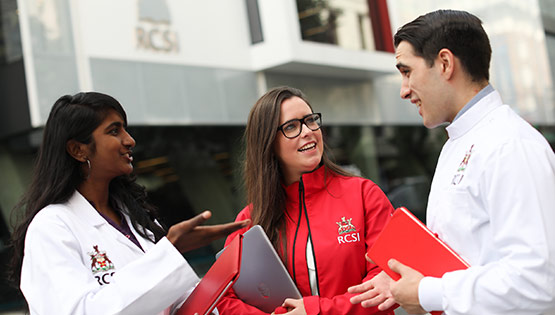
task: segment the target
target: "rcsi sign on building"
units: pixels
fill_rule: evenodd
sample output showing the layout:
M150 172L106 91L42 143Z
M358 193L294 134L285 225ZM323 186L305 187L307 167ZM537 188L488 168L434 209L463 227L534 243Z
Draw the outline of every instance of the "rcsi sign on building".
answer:
M151 50L159 52L172 53L179 53L179 40L176 32L172 25L172 20L170 11L166 0L138 0L138 22L135 30L136 48L140 50Z
M243 0L212 0L194 1L172 0L128 0L124 1L102 0L80 0L72 2L72 6L78 8L78 15L74 20L80 31L80 44L86 57L93 58L138 61L197 66L203 67L247 70L251 69L251 46L246 9Z

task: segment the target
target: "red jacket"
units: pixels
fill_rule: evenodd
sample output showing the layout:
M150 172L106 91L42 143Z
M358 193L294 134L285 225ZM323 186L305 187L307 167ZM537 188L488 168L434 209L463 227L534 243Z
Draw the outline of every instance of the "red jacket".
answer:
M303 175L300 181L285 187L287 198L285 218L287 243L287 268L301 293L307 314L393 314L393 310L380 312L375 308L364 309L359 305L352 305L349 300L354 295L347 293L348 287L359 284L371 278L381 271L378 266L368 263L365 259L365 254L391 216L393 207L385 195L378 186L369 180L358 177L331 176L327 171L327 188L324 182L324 166L313 172ZM265 314L258 309L242 302L231 292L221 300L217 307L221 314ZM306 255L306 249L309 232L311 237L315 259L319 296L311 296ZM237 220L250 219L250 205L237 215ZM247 227L230 235L226 241L226 246L237 233L245 233ZM293 247L295 260L293 265Z

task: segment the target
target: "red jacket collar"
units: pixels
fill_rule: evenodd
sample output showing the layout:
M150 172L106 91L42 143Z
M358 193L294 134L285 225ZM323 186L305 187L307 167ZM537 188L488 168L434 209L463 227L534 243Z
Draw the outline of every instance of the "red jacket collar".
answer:
M305 197L309 196L314 193L316 193L326 188L325 180L329 181L332 174L329 169L324 166L320 166L319 168L311 172L303 174L301 177L303 184ZM298 203L299 199L299 191L300 181L298 181L288 186L283 185L287 196L287 202L294 202Z

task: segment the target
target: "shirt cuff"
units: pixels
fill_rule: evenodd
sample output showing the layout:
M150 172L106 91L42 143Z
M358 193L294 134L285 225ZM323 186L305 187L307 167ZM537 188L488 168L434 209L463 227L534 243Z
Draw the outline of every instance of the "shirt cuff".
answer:
M442 287L441 278L429 277L425 277L419 282L418 292L418 296L420 304L424 310L428 312L435 311L443 311L442 298Z

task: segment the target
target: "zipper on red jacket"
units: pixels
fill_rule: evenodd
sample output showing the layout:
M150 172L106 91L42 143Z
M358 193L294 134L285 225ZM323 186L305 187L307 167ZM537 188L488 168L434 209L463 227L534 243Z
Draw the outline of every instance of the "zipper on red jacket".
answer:
M300 224L302 212L302 208L301 197L303 195L302 190L303 192L302 183L302 177L301 177L299 185L299 215L297 223L297 226L295 231L293 244L292 251L292 267L293 279L296 284L298 284L297 279L296 281L295 260L295 251L296 241Z
M295 249L296 241L301 219L301 215L304 209L305 216L307 223L308 233L308 237L310 240L312 239L310 225L305 201L304 190L304 184L301 176L299 184L299 216L296 230L294 238L292 258L292 264L293 278L296 284L297 283L296 279L295 266ZM314 261L315 272L316 278L316 286L318 294L320 294L318 271L315 253L314 248L314 244L312 244L311 248ZM311 275L307 264L307 275ZM309 277L309 288L310 286L310 276Z

